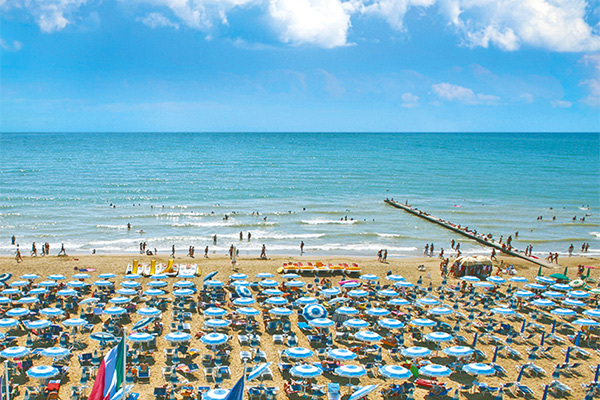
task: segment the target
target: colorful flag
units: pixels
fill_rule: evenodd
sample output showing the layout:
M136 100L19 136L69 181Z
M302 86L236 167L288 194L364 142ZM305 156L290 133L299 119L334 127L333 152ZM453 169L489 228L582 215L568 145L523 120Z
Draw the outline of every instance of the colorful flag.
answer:
M112 348L105 356L100 366L90 395L88 400L109 400L113 399L119 390L123 388L124 376L125 350L125 343L123 338L118 345ZM122 393L118 393L120 398Z

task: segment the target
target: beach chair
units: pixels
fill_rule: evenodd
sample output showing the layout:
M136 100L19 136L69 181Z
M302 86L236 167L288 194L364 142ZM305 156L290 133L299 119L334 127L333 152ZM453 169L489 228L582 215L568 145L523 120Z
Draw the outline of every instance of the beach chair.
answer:
M166 400L168 395L168 392L166 387L155 387L154 390L154 397L157 399L161 399Z

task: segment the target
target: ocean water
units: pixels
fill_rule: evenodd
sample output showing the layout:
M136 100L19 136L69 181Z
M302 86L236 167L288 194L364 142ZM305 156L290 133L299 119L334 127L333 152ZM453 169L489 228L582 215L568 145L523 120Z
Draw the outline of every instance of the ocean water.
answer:
M549 251L565 254L571 242L579 254L583 242L590 243L589 255L600 255L600 142L599 133L368 133L23 133L0 134L0 254L15 253L9 237L14 234L25 255L33 243L49 242L55 255L63 242L68 253L137 253L141 241L164 255L175 245L179 256L184 256L193 244L199 257L207 245L212 253L224 254L233 243L243 255L257 255L264 243L268 254L298 255L300 242L305 242L305 255L343 255L374 256L379 249L387 249L389 258L422 255L425 243L435 243L436 253L442 248L451 256L450 240L459 240L463 254L490 254L488 249L383 203L386 197L407 202L436 216L504 238L519 232L512 245L520 249L531 243L535 254L546 256ZM217 246L211 239L217 234Z

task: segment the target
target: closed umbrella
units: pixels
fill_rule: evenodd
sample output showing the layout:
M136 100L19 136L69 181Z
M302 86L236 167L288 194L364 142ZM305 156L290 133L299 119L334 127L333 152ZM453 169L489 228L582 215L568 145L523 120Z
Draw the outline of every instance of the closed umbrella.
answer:
M350 396L348 400L356 400L361 399L368 395L370 393L377 389L378 385L367 385L357 390Z

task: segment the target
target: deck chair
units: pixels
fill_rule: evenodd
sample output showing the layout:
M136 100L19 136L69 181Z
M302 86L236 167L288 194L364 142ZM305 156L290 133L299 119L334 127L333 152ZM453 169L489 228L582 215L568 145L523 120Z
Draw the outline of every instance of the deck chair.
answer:
M156 387L158 388L154 388L154 397L157 399L166 399L168 394L167 392L167 388L165 387Z

